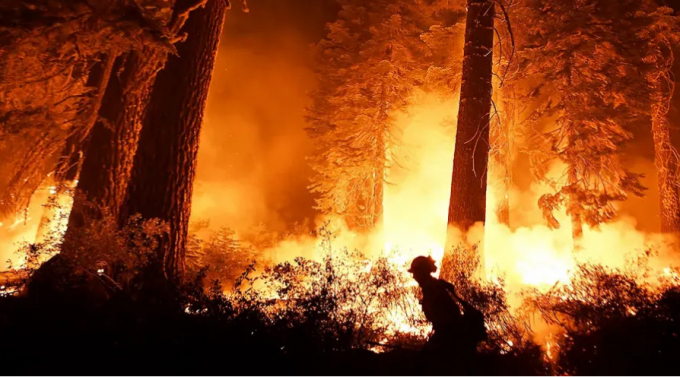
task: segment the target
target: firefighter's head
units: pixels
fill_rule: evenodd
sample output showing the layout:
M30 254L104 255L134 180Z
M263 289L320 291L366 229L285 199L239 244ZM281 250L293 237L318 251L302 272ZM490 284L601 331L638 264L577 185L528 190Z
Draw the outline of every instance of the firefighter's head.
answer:
M429 256L418 256L412 261L409 271L413 276L416 281L421 280L419 279L430 277L432 273L436 272L437 270L434 259Z

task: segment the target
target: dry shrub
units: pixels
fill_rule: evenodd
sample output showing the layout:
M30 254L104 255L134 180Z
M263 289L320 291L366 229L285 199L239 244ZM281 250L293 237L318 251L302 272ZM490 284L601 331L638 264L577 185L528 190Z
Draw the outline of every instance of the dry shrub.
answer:
M323 228L319 232L323 240L320 246L323 257L318 261L300 258L265 268L261 273L256 274L254 264L238 279L233 292L223 293L218 283L207 296L193 295L189 307L191 312L200 315L215 315L214 310L231 318L256 318L275 334L288 350L317 349L329 350L367 349L386 344L390 347L407 347L422 343L429 330L416 299L416 288L409 284L409 277L385 257L371 261L359 252L345 249L337 250L331 246L332 234ZM412 331L404 331L408 326Z
M526 319L522 316L511 313L506 294L504 280L500 278L493 281L488 281L480 277L480 257L477 245L468 246L461 244L446 253L442 261L441 277L454 285L459 296L484 313L488 331L489 339L483 347L490 351L497 351L504 354L539 353L539 347L531 341L533 335Z
M235 232L228 228L221 228L216 231L212 231L205 240L200 238L194 233L190 234L187 250L186 259L187 271L190 275L195 276L202 272L204 281L209 285L218 284L221 289L225 289L232 284L251 263L257 259L258 255L253 247L242 243L237 237Z
M534 290L526 293L525 303L539 313L546 322L562 329L563 334L557 338L559 342L558 366L561 372L573 374L678 374L675 356L680 349L680 325L676 322L680 315L680 281L677 269L667 268L663 274L654 274L647 263L654 253L646 251L622 269L612 268L590 263L579 264L573 273L570 285L558 285L545 293Z
M157 258L157 251L160 239L167 233L167 226L157 219L145 220L138 216L132 216L123 227L119 227L113 217L104 212L102 218L86 221L84 226L72 230L73 242L68 243L68 250L64 250L64 234L55 226L44 236L41 242L22 244L16 252L21 256L19 266L10 266L24 277L23 285L29 282L47 278L46 282L58 291L66 291L76 284L84 284L82 280L97 280L112 290L125 290L131 287L134 278L140 275L145 268ZM52 222L65 221L68 215L61 211L62 218L52 218ZM40 270L52 269L47 275L40 276ZM50 267L43 269L43 265Z
M320 260L311 260L300 257L291 262L282 263L267 267L262 271L255 271L255 264L251 265L237 280L234 291L225 294L220 283L215 284L210 292L190 295L188 311L199 316L228 318L228 321L247 321L249 326L276 339L278 344L290 351L367 349L387 351L397 348L417 349L424 344L431 330L419 306L420 290L406 272L405 266L396 265L387 257L371 260L359 252L333 248L332 243L333 235L323 227L318 233L322 237ZM524 322L509 313L502 281L496 284L486 283L474 276L480 261L476 249L460 247L444 261L445 276L455 284L460 294L485 313L490 330L490 340L481 346L483 353L497 358L493 362L515 368L511 360L528 366L526 370L545 372L539 347L530 341L530 332Z
M191 222L187 246L186 263L188 272L191 278L196 278L200 272L207 288L211 287L218 281L223 290L230 290L234 282L251 263L255 262L259 265L266 266L272 265L271 256L266 251L285 241L295 240L304 235L315 235L316 231L310 231L310 221L296 222L288 229L281 232L269 229L264 223L257 224L238 236L234 230L227 227L223 227L216 230L209 230L210 224L209 220L197 220Z

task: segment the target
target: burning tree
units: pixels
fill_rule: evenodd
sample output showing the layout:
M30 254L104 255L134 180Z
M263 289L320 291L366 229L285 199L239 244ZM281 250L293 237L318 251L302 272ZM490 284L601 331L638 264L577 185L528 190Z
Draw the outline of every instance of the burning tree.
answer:
M613 202L625 200L629 194L642 196L644 189L639 180L640 175L629 171L621 162L621 150L632 137L631 130L650 115L650 88L647 79L650 66L646 59L654 51L639 34L649 24L648 3L636 1L624 1L589 0L583 1L527 2L527 9L537 22L529 29L525 49L526 69L536 84L531 87L531 95L539 99L540 104L527 121L535 133L536 150L531 153L536 175L548 181L555 188L555 193L544 195L538 203L551 227L560 227L553 212L565 204L567 214L571 217L573 238L577 241L582 235L582 223L594 226L609 221L617 214ZM556 160L564 164L563 175L554 180L546 178L547 171Z
M178 282L183 273L199 138L212 72L228 2L221 0L208 0L207 2L179 1L177 6L193 11L181 31L187 34L186 39L178 47L178 55L169 58L164 69L159 72L154 85L140 137L139 144L126 197L121 209L123 219L139 213L145 218L156 218L168 223L169 229L168 237L162 243L157 255L158 269L172 281Z
M671 233L680 233L680 185L679 181L680 158L672 143L672 129L666 116L670 107L670 101L673 94L674 83L671 77L671 71L673 64L673 46L677 44L680 39L680 31L678 27L678 17L672 15L672 9L663 7L656 9L653 3L647 3L645 12L638 15L645 26L637 36L643 40L641 53L642 59L647 65L646 75L651 92L651 109L652 131L655 149L655 163L658 170L658 184L660 200L661 231Z
M383 187L386 180L385 172L389 163L393 162L390 153L398 143L398 131L394 123L394 113L407 109L410 91L428 81L433 82L432 76L452 78L457 74L447 65L452 59L440 49L451 45L444 38L451 37L452 28L460 18L460 7L443 1L422 1L410 4L392 0L373 2L368 5L352 0L341 1L342 10L337 21L328 25L328 36L314 47L320 88L313 95L313 104L308 110L308 135L318 143L318 152L312 159L311 164L316 173L312 180L311 190L321 195L317 202L319 210L342 216L350 228L373 228L382 217Z
M97 218L101 216L101 211L109 211L115 218L123 198L132 167L132 159L136 150L145 104L148 100L149 91L156 74L163 64L168 50L144 47L142 51L133 51L117 57L115 51L107 58L115 61L106 90L99 113L99 118L90 132L83 159L69 224L71 230L84 224L88 218Z
M120 52L114 49L110 53L109 59L115 59L113 75L106 88L99 114L99 119L90 133L85 151L74 203L69 222L69 229L82 226L87 217L101 217L101 211L107 211L118 220L120 207L123 203L143 122L157 73L163 68L169 53L177 53L174 43L186 37L179 34L189 14L197 8L204 5L203 1L192 1L179 1L171 8L173 12L160 21L159 28L167 43L163 45L150 45L128 52ZM126 217L119 220L124 224Z
M115 50L121 53L149 46L163 45L167 42L160 26L170 10L167 4L151 0L135 1L72 1L66 6L60 2L46 1L22 1L4 2L0 7L0 34L2 38L0 77L0 115L2 119L0 147L4 157L0 213L7 215L25 207L32 194L49 173L53 171L67 139L73 144L80 144L94 123L106 84L110 53Z
M501 58L505 37L513 38L509 18L504 6L501 2L494 0L468 0L461 90L451 188L448 223L464 232L477 222L486 222L487 174L489 163L491 116L493 88L493 70L494 32L498 32L494 25L497 7L501 9L501 19L505 21L507 28L506 35L501 38L499 33L499 54ZM503 178L505 194L509 186L508 156L509 145L506 141L508 130L502 129L506 124L499 119L494 128L495 164ZM502 222L507 222L508 216L503 217L502 203L499 217ZM495 116L500 116L495 105L496 111ZM449 246L452 240L447 240Z
M87 144L84 148L84 157L80 174L63 249L67 254L75 241L74 230L89 221L100 218L105 214L124 224L128 217L119 217L119 211L125 197L128 182L131 178L133 161L140 136L143 119L146 113L156 75L165 64L168 54L175 51L174 43L180 40L179 33L190 12L203 4L199 1L179 1L172 8L172 13L160 20L157 27L163 38L164 43L145 45L141 48L127 52L120 52L114 48L109 53L108 59L115 59L113 70L104 94L99 112L99 118L88 136Z
M123 227L130 215L140 212L147 218L159 218L169 223L171 231L160 250L171 244L170 251L161 255L165 260L172 259L169 276L175 277L181 273L184 243L191 193L199 130L224 13L230 5L228 1L182 0L172 4L165 1L140 0L133 2L76 2L64 8L51 2L25 4L21 2L3 8L2 33L8 35L6 49L22 56L21 50L34 57L28 78L20 75L15 60L7 59L6 84L0 90L8 98L23 99L19 86L25 81L48 93L44 106L36 103L36 99L8 103L6 115L17 124L10 123L7 130L21 137L32 137L33 151L15 170L4 190L7 200L1 201L5 211L22 206L50 170L56 169L56 180L73 179L78 175L79 155L84 154L75 200L63 248L66 253L77 240L76 230L88 221L110 216ZM138 175L131 175L142 124L154 124L162 107L169 101L163 89L172 89L172 108L180 112L160 130L150 129L141 139L141 145L153 155L137 154ZM160 179L140 191L138 183L160 165L177 174L166 176L173 184L165 184ZM183 58L174 58L157 81L156 74L164 66L168 54L180 53ZM64 40L61 51L47 48L50 38ZM189 80L173 80L174 70L190 71ZM166 146L154 147L156 133L168 136ZM34 113L33 130L16 122L25 122L27 113ZM189 32L189 41L176 50L174 44L187 38L181 31ZM185 22L191 12L197 12L196 19L185 27ZM153 189L159 185L168 191L167 196ZM175 133L167 132L169 123L176 124ZM26 143L15 143L14 149L24 148ZM162 88L152 92L154 83ZM46 111L30 110L39 106ZM128 181L134 186L128 190Z

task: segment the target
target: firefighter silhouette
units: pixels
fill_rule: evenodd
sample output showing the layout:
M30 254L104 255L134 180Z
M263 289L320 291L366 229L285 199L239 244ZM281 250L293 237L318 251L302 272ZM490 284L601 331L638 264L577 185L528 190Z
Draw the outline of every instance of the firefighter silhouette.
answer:
M430 257L418 256L412 262L409 271L422 290L422 298L421 305L426 318L432 324L434 332L422 351L454 352L462 357L474 354L478 342L486 338L486 331L483 314L466 301L460 298L456 292L454 285L444 280L435 278L431 274L437 271L435 261Z

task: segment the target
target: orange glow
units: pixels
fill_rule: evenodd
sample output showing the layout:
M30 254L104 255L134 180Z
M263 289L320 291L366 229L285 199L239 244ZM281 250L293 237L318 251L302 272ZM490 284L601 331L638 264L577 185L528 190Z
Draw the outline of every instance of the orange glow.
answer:
M73 200L70 192L77 183L77 181L73 183L73 187L68 187L59 193L49 178L47 184L37 191L33 196L29 206L23 211L16 214L11 225L0 223L0 257L3 262L9 260L13 268L17 269L26 268L24 257L16 252L24 243L57 242L61 236L65 233ZM0 265L0 271L6 270L8 265ZM42 263L50 256L44 255Z
M298 193L308 184L309 173L304 158L312 149L303 131L305 124L302 108L309 104L305 93L314 80L313 73L304 68L308 45L293 33L277 32L266 49L256 43L224 47L216 66L214 87L226 82L240 90L211 91L202 137L192 208L192 220L211 219L211 227L230 226L240 235L260 221L277 230L290 229L290 217L312 216L310 196ZM506 178L489 175L486 224L476 224L465 236L468 242L481 244L483 267L480 274L493 283L503 278L511 307L518 310L522 302L521 292L528 289L546 290L556 285L570 285L573 269L581 262L597 262L609 267L623 268L627 260L650 247L661 253L650 261L654 271L680 285L674 237L641 230L636 217L626 209L629 203L619 203L621 216L595 230L585 226L580 250L574 251L570 219L564 211L556 214L562 228L549 229L537 205L538 198L553 190L547 184L533 182L527 167L515 166L518 151L517 147L511 153L510 169L518 183L507 192L500 192L494 183ZM325 226L334 233L332 249L360 250L369 260L360 272L368 272L377 257L386 257L399 269L410 286L416 285L406 271L407 264L418 255L431 255L440 267L447 236L463 240L463 235L447 226L459 99L455 94L445 98L439 95L417 92L410 99L410 107L406 112L390 114L399 135L399 144L386 151L388 158L383 200L383 221L370 232L353 232L340 218L324 215L312 219L316 228ZM14 253L20 242L43 242L49 232L64 233L72 200L68 194L57 193L52 183L47 182L33 197L28 208L14 218L0 221L0 261L12 260L15 267L22 267L20 256ZM307 234L298 234L257 252L274 264L299 257L320 261L324 258L321 238ZM405 311L389 312L390 331L426 335L431 330L429 326L413 326ZM537 341L544 345L547 357L552 360L558 353L555 329L543 323L533 325ZM510 226L496 220L495 209L501 197L510 199ZM556 162L547 176L558 179L564 169ZM56 194L57 207L40 207ZM411 307L419 309L415 296L408 299ZM647 161L634 161L645 166L653 166ZM646 203L656 203L657 198L651 197ZM368 312L382 310L375 305ZM272 291L268 297L277 298Z

